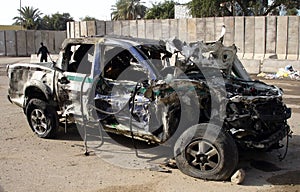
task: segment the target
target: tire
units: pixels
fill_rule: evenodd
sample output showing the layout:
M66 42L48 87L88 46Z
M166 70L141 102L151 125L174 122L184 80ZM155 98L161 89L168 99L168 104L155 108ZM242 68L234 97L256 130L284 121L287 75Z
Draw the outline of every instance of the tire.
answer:
M188 175L193 177L198 178L209 180L227 180L231 176L233 172L236 168L238 163L238 150L236 145L232 137L228 134L220 127L212 124L198 124L187 129L177 140L174 147L174 152L176 163L180 171Z
M28 122L31 128L38 136L38 137L45 138L51 138L55 136L58 126L58 117L57 113L54 108L44 101L39 99L31 99L28 104L26 108L26 114Z

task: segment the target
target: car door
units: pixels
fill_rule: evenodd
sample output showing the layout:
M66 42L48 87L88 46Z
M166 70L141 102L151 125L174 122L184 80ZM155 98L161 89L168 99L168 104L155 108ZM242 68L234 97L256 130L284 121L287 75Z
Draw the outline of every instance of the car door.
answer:
M143 60L139 59L142 57L137 56L138 52L132 52L132 49L125 48L120 45L110 44L103 45L103 53L101 69L101 73L99 76L99 82L96 87L95 98L95 106L99 109L97 114L99 119L108 126L125 129L132 131L149 131L150 112L149 111L150 100L144 96L144 92L146 91L150 77L153 76Z
M94 63L95 45L93 44L71 44L66 47L63 58L63 72L59 74L58 80L58 91L59 99L65 114L70 114L81 115L81 101L86 102L87 100L87 94L92 85L93 80L92 67ZM84 108L86 114L86 108Z

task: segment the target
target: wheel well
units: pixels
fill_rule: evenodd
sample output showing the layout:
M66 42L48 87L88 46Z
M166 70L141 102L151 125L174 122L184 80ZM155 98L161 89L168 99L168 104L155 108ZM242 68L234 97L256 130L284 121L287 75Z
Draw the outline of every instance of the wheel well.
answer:
M27 106L28 101L29 101L34 98L40 99L44 101L48 101L47 100L46 96L42 90L36 87L32 86L33 87L28 87L25 92L25 97L27 101L26 104Z

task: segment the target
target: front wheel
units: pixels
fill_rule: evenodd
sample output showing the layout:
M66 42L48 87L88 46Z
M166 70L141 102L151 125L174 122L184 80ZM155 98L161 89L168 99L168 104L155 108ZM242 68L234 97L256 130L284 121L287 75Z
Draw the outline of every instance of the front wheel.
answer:
M220 127L212 124L198 124L187 129L178 139L175 144L174 152L176 163L180 171L190 176L203 179L212 180L224 180L228 179L236 168L238 161L238 150L234 141L232 137L228 134Z
M43 138L49 138L54 136L56 132L58 125L58 118L57 113L54 108L44 101L39 99L31 99L28 104L26 108L26 114L28 122L33 131L40 137Z

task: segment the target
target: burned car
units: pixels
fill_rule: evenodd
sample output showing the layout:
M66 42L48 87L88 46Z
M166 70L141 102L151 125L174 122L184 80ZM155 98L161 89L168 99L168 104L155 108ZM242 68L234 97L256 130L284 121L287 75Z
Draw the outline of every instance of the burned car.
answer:
M46 138L54 136L60 124L64 122L66 130L71 122L84 127L99 126L106 131L145 141L152 144L165 145L169 146L178 167L185 174L199 178L213 180L225 180L230 177L237 166L239 149L254 149L266 151L280 147L279 142L291 133L287 120L291 115L291 110L283 103L282 98L283 91L279 88L256 80L252 80L237 57L235 45L229 46L224 46L221 39L215 42L206 43L201 41L190 43L183 42L176 38L165 40L154 40L113 36L103 36L65 39L58 59L55 63L18 64L8 65L7 70L9 81L9 101L23 108L30 126L39 137Z

